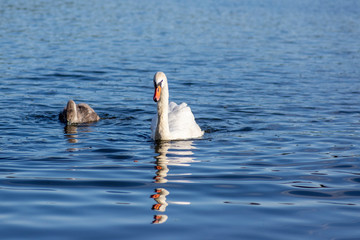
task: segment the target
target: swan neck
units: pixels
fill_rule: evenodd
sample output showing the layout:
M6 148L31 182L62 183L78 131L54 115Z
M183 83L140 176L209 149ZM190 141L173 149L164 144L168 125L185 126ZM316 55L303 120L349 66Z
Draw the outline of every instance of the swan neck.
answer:
M70 100L67 105L66 115L67 119L67 122L70 123L76 123L78 120L78 114L77 107L74 101Z
M158 120L155 137L156 140L169 140L170 136L170 132L169 128L168 117L169 94L167 85L162 90L160 99L157 105L158 119Z

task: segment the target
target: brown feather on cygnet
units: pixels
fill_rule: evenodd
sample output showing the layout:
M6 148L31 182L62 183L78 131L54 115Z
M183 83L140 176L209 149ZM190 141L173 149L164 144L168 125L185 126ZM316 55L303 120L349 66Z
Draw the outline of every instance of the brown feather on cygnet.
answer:
M99 120L100 118L96 113L89 105L84 103L76 104L73 100L69 100L66 107L64 109L59 115L59 120L67 124L77 124L81 123L94 122Z

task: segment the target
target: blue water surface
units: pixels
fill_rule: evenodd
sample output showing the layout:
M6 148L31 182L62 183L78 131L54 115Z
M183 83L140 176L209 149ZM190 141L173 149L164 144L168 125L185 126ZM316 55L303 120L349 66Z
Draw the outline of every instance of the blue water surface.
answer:
M360 23L360 2L354 0L314 1L258 0L192 1L90 0L84 1L0 0L0 239L289 239L358 239L360 235ZM156 104L152 101L153 89L152 77L157 70L168 74L171 101L189 103L199 125L206 132L202 139L154 143L150 137L150 122L156 111ZM67 127L58 121L58 115L69 99L89 103L102 118L99 122Z

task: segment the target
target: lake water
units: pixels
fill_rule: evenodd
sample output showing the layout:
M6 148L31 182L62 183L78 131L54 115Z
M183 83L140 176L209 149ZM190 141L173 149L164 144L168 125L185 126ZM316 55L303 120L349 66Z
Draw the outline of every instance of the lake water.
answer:
M268 239L360 239L360 2L336 0L211 1L147 1L133 0L48 1L2 0L0 4L0 220L1 239ZM150 139L150 124L157 107L152 98L154 89L152 79L155 71L164 71L168 76L171 101L188 103L205 134L202 139L156 143ZM69 99L90 104L102 119L97 123L68 127L58 121L58 115Z

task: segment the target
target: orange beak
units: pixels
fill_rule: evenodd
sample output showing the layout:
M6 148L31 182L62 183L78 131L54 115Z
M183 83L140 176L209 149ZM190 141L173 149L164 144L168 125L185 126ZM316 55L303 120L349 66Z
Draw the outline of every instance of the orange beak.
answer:
M161 90L161 86L157 86L155 89L153 100L156 102L158 102L160 99Z

